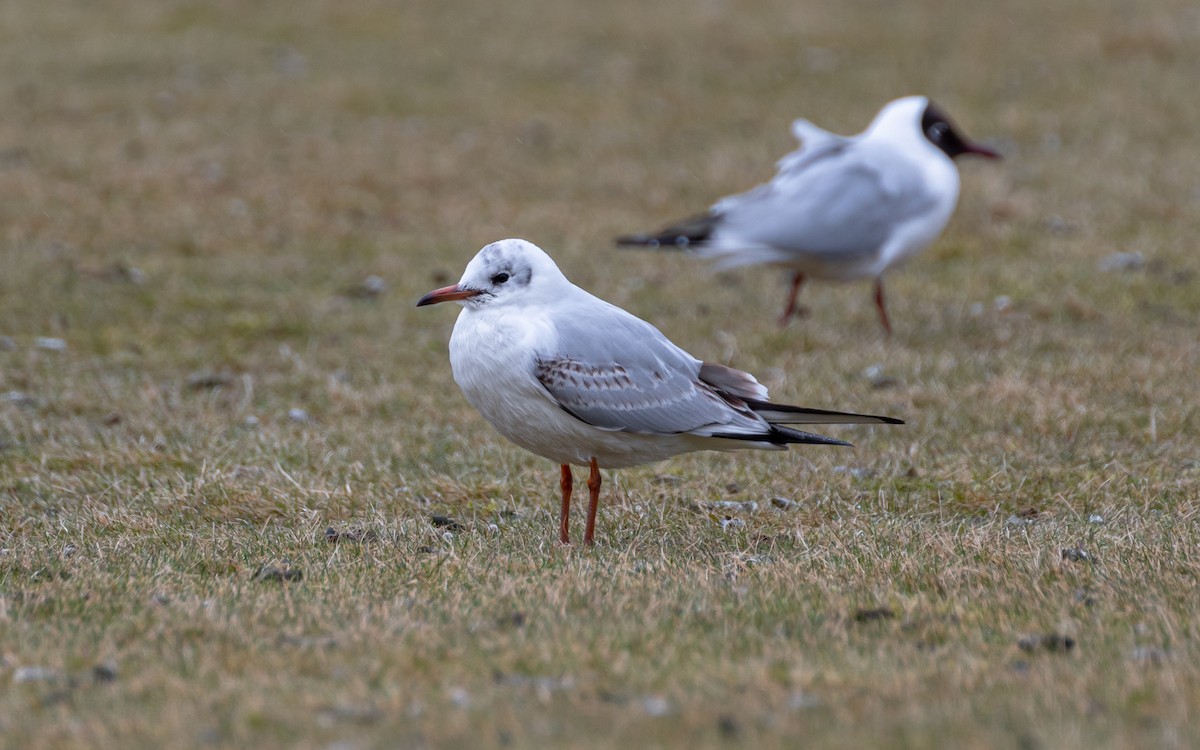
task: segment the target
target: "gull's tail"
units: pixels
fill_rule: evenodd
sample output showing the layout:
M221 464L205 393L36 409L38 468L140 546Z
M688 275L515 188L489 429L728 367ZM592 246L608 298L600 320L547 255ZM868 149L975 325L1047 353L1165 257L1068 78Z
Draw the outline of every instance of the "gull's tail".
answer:
M903 420L891 417L835 411L775 403L753 399L743 399L749 408L770 423L777 424L904 424Z
M791 443L800 443L851 446L848 442L782 426L786 425L841 424L904 424L903 420L890 417L829 410L775 403L768 400L768 389L749 373L716 363L703 362L699 372L700 380L711 387L732 406L752 413L766 422L770 432L745 434L723 434L719 436L734 439L757 440L781 446Z
M718 220L718 216L711 211L681 221L676 224L655 233L626 235L615 238L616 244L623 247L642 247L672 249L687 249L691 246L704 243L710 238Z
M766 441L776 445L801 444L811 444L853 447L852 443L826 436L788 428L772 424L772 432L766 437Z
M790 428L781 425L791 424L904 424L903 420L890 417L843 412L773 403L750 399L746 399L746 405L769 423L771 430L765 441L778 445L797 444L815 444L853 447L851 443L842 440Z

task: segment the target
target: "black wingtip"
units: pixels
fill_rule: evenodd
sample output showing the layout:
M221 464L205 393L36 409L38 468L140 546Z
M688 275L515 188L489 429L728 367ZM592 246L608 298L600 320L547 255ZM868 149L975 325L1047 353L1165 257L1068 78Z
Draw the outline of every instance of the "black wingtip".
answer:
M618 236L615 241L618 247L643 247L680 250L686 250L698 244L709 240L719 217L711 211L691 217L653 234L643 233Z
M644 234L619 236L615 240L615 244L619 247L634 247L656 249L679 250L688 250L693 242L693 238L680 234L668 234L650 235Z
M824 445L844 447L854 447L853 443L822 435L774 425L773 437L781 437L780 444L801 444Z
M892 417L814 408L776 403L754 398L744 398L745 403L754 411L773 423L790 424L905 424L904 420Z
M853 444L842 440L822 435L793 429L772 423L770 432L765 434L714 434L712 437L746 441L770 443L776 445L784 446L792 444L801 444L824 445L844 447L854 447Z
M646 234L636 234L634 235L626 235L615 237L615 244L619 247L649 247L656 248L661 244L657 238Z

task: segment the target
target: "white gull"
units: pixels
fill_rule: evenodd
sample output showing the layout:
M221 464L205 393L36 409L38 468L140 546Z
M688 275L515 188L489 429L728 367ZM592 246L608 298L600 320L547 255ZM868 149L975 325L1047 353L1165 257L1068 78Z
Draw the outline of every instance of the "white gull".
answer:
M750 374L718 364L701 362L671 342L654 326L572 284L547 254L526 240L510 239L488 244L469 262L459 283L429 292L416 303L420 306L455 300L464 306L454 326L449 345L453 376L469 402L503 435L526 450L561 464L560 541L569 543L568 524L572 485L571 465L588 466L590 497L584 543L592 544L601 481L600 467L617 468L652 462L695 450L783 449L794 443L845 445L849 443L783 426L790 424L903 423L897 419L770 403L767 390Z
M966 139L938 107L923 96L910 96L887 103L861 135L847 137L830 133L803 119L794 121L792 130L802 147L778 161L778 172L770 182L718 201L707 212L654 233L618 237L618 245L694 249L702 256L716 259L719 268L764 264L790 269L792 276L789 300L779 323L783 326L798 310L795 300L807 278L831 280L875 279L875 302L886 334L892 333L884 302L883 273L932 243L948 223L956 205L960 184L953 158L967 153L999 159L997 152Z

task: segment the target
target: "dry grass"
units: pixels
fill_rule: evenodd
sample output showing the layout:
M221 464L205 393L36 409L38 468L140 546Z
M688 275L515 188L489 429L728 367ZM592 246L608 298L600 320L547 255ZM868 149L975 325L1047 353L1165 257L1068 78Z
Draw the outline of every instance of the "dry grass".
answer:
M773 746L1190 747L1200 742L1198 406L1200 163L1194 144L1200 16L1183 0L1132 9L1114 3L719 3L395 3L303 2L8 3L0 12L0 653L0 736L9 747ZM546 246L575 281L651 320L696 354L759 372L782 399L904 416L906 428L847 431L857 450L689 457L611 477L595 551L554 547L554 467L501 442L452 387L445 351L451 311L413 309L420 293L451 280L482 243L516 234ZM1004 164L964 163L961 208L942 240L889 283L896 338L881 341L866 285L806 289L814 316L784 332L773 329L784 282L763 269L716 276L685 258L613 251L613 234L656 226L767 177L797 115L844 133L859 130L884 100L917 91L934 95L971 135L1002 144ZM1141 252L1143 268L1101 272L1098 262L1115 252ZM302 572L302 581L257 580L261 566ZM377 298L356 293L370 274L388 285ZM432 514L451 515L463 528L434 527Z

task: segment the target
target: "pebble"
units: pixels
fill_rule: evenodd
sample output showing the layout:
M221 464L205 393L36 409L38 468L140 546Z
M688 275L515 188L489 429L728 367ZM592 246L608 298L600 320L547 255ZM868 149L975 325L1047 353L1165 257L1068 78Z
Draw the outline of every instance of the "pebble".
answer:
M309 421L309 414L303 409L294 407L288 410L287 416L290 421L298 423L304 423Z
M196 390L212 389L230 384L233 380L232 376L226 373L214 372L196 372L188 376L186 384L189 389Z
M1145 260L1141 252L1134 251L1132 252L1119 252L1111 254L1100 260L1097 267L1101 272L1126 271L1134 271L1139 270L1145 266Z
M350 527L343 530L339 530L331 526L324 531L324 537L327 542L332 543L341 543L345 542L358 543L377 541L380 537L375 530L367 528Z
M64 339L49 337L36 337L35 342L36 348L48 351L65 351L67 348L67 343Z
M655 717L662 717L668 715L671 711L671 704L667 699L661 696L653 695L642 698L640 702L643 710L648 716Z
M722 530L727 531L734 531L745 527L745 520L738 518L722 518L719 523Z
M902 385L902 381L898 378L891 376L882 376L871 380L871 387L877 390L880 390L897 387Z
M745 557L741 560L742 564L749 568L773 563L776 559L771 555L750 555Z
M9 169L25 167L29 165L31 158L31 154L29 148L18 145L0 149L0 168Z
M1075 562L1093 562L1092 556L1079 546L1071 548L1065 548L1061 549L1061 558L1066 561Z
M721 510L729 510L752 513L757 511L760 505L755 501L739 501L721 500L719 501L712 501L709 505L712 509Z
M527 618L524 612L518 611L514 611L498 619L498 624L502 626L509 626L519 628L525 625Z
M275 52L274 67L280 75L290 78L297 78L305 76L309 69L309 61L306 55L292 47L283 47Z
M1030 634L1020 637L1017 643L1018 647L1027 652L1033 652L1039 650L1043 650L1054 653L1065 653L1073 650L1076 644L1075 639L1069 636L1057 633L1047 634Z
M832 472L846 474L854 478L867 478L872 476L873 472L868 469L860 467L852 467L844 465L833 466Z
M1044 222L1044 228L1053 234L1062 235L1071 234L1077 230L1077 226L1073 223L1058 215L1050 215Z
M387 289L387 285L383 278L377 275L369 275L361 281L348 288L346 292L347 296L362 299L373 299L383 294Z
M362 705L335 705L318 711L316 717L318 723L327 728L341 722L363 725L373 724L379 721L383 715L382 711L375 706L370 704Z
M451 532L461 532L466 530L466 527L449 516L435 514L430 516L430 521L434 527L446 529Z
M281 635L278 640L280 645L291 646L302 648L321 649L332 649L338 647L338 642L336 636L325 634L323 635L302 636L294 635Z
M257 582L289 582L302 580L303 576L303 572L299 569L287 568L283 568L267 565L262 565L253 576L253 580Z
M104 662L93 666L91 670L91 676L95 682L103 683L107 683L115 681L119 674L115 663L111 662Z
M831 72L837 69L839 62L839 54L837 50L824 47L808 47L805 51L805 61L808 68L812 73L824 73Z
M1170 660L1170 653L1165 649L1154 646L1141 646L1134 649L1131 657L1136 661L1156 665L1160 665Z
M19 406L30 406L34 405L34 399L30 396L22 391L12 390L0 395L0 401L4 401Z
M718 717L717 726L719 733L726 738L733 738L737 736L740 728L735 718L728 714L724 714Z
M53 682L59 680L62 675L60 671L49 667L33 666L29 666L16 669L13 674L13 682L19 684L23 683L42 682Z
M861 623L874 622L891 619L895 618L895 613L892 609L885 607L880 607L876 608L864 608L856 610L853 617L855 621Z
M495 684L520 688L532 688L541 696L548 698L552 693L570 690L575 687L575 680L571 675L566 675L560 678L549 676L539 676L519 674L505 674L497 672L494 676Z

